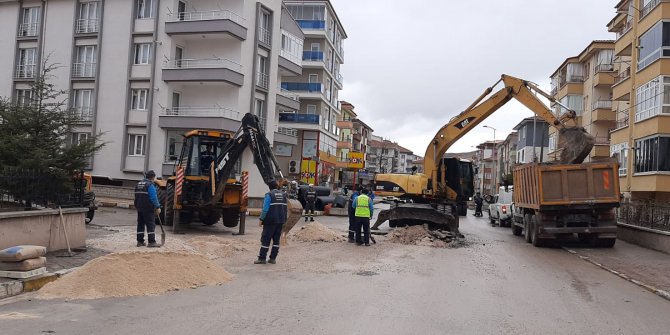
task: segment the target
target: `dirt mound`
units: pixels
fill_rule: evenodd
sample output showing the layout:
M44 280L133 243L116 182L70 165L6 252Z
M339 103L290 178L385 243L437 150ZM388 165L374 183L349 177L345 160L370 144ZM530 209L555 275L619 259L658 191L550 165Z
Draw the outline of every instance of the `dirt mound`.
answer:
M207 285L215 285L230 281L234 277L222 267L214 263L203 256L198 254L179 252L136 252L129 252L110 254L93 260L71 273L47 285L39 291L38 297L42 299L94 299L110 297L118 297L156 295L170 291L188 288L194 288Z
M203 236L192 238L187 242L199 252L203 254L210 259L227 258L232 256L237 253L249 251L253 245L250 242L238 239L227 239L211 235L209 236Z
M453 239L452 233L440 230L429 230L423 225L412 226L394 229L392 232L388 234L388 241L395 243L407 245L416 245L446 248Z
M291 239L306 242L336 242L343 241L346 239L344 237L320 223L316 221L309 223L291 235Z

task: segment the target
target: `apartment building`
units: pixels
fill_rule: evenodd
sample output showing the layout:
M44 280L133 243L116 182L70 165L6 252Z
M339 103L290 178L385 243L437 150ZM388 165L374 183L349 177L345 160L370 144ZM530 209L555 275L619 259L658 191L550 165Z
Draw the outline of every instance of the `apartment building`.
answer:
M590 161L606 159L610 156L610 133L616 126L616 115L612 108L612 86L615 82L616 76L614 69L614 41L598 40L589 44L579 55L566 59L551 76L553 97L563 105L573 110L577 113L576 123L596 138L594 147L585 161ZM552 158L560 156L561 148L557 148L558 135L556 127L551 127L549 139L550 154ZM555 103L554 108L557 115L565 112L565 108Z
M340 101L342 116L337 120L336 125L340 130L340 136L337 143L338 173L337 179L340 186L346 185L353 188L354 181L366 167L365 162L368 149L368 142L371 138L373 129L359 119L354 109L354 105L345 101Z
M496 164L498 160L498 151L497 153L498 144L502 141L487 141L480 144L476 147L478 149L476 153L474 163L476 171L474 181L475 190L481 192L482 195L493 195L497 193L497 185L498 177L496 168Z
M539 117L530 117L524 119L513 128L517 132L516 155L515 163L519 164L523 164L537 161L542 163L554 158L550 156L555 149L551 147L551 138L549 133L550 129L549 124Z
M509 134L506 138L497 145L498 159L496 164L496 168L498 179L498 186L504 186L506 182L509 186L513 184L512 172L516 162L517 156L518 134L515 130Z
M29 93L27 84L35 80L44 62L58 65L51 79L56 88L68 91L70 106L81 114L83 120L74 131L75 138L84 138L93 132L100 133L106 147L92 158L91 171L96 181L117 185L131 185L142 177L143 171L152 169L165 176L172 175L174 164L181 151L183 133L193 129L238 130L243 114L250 112L260 116L269 140L296 145L297 141L277 133L278 110L287 106L299 108L299 103L279 89L284 76L298 76L302 73L301 60L304 35L280 0L245 1L241 0L216 1L212 0L74 0L46 1L0 1L1 56L8 61L0 65L0 95L21 99ZM243 155L241 169L250 171L250 196L260 198L267 189L252 161L252 155L248 152Z
M330 1L300 0L302 1L285 1L286 8L297 22L304 33L304 50L301 55L303 72L298 76L282 79L281 89L296 94L300 101L300 108L287 108L279 110L279 127L295 133L298 145L289 158L291 177L305 183L327 185L335 185L338 162L337 143L341 134L336 122L340 117L339 92L342 88L343 79L339 69L344 60L342 42L347 36L341 23Z
M622 0L617 3L615 16L608 24L608 31L616 33L617 38L614 45L614 69L617 77L612 89L613 110L616 114L615 128L610 133L611 140L610 153L618 157L620 166L619 171L621 189L625 196L634 200L670 201L670 93L670 54L667 50L670 45L670 2L658 0Z

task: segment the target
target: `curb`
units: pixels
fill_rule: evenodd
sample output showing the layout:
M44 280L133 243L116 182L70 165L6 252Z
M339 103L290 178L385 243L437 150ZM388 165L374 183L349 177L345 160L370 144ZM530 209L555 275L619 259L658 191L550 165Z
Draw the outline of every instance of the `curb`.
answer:
M647 290L669 301L670 301L670 293L666 291L662 290L638 280L632 278L625 274L610 268L589 258L590 257L580 255L580 254L573 250L563 247L562 249L566 251L579 257L579 258L592 264L621 278Z
M47 284L54 281L62 276L75 270L77 268L72 268L49 273L35 277L22 280L16 280L0 284L0 300L6 298L18 295L24 292L32 292L40 289Z
M113 207L127 209L135 209L135 207L133 203L123 202L115 202L103 201L99 203L99 207Z

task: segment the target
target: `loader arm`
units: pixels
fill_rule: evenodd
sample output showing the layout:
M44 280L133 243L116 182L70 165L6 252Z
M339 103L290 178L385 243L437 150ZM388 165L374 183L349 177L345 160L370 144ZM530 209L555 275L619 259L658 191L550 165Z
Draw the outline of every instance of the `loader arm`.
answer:
M427 148L424 157L424 170L430 181L428 186L437 197L445 197L447 193L454 193L448 191L443 182L438 182L439 161L450 147L458 140L513 98L516 99L545 121L561 130L575 128L565 125L568 120L574 120L576 113L564 106L569 111L558 118L534 93L538 93L553 102L557 103L550 95L544 92L535 85L527 81L507 75L502 75L501 79L491 87L487 88L483 94L464 111L454 118L439 130ZM482 102L500 82L504 82L504 87ZM579 136L591 136L582 131ZM567 160L579 160L579 157L571 157ZM591 144L586 153L590 152L593 142L591 137Z
M215 191L210 203L216 203L222 201L226 184L237 162L246 148L250 148L254 157L254 162L262 176L264 182L268 184L278 176L283 179L282 172L272 151L272 148L261 126L260 120L253 114L247 113L243 118L240 127L232 139L220 152L216 160L212 164L213 175L215 176Z

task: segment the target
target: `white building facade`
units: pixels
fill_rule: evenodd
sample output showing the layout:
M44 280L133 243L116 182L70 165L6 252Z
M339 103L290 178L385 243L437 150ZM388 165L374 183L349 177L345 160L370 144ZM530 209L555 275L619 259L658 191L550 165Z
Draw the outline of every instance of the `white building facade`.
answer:
M112 181L116 185L131 185L141 178L144 171L151 169L165 176L170 176L181 149L181 135L187 131L201 129L237 131L244 113L254 113L260 117L271 143L295 146L298 141L284 135L278 127L279 110L301 107L297 97L279 89L283 78L301 75L304 34L281 0L246 1L242 0L57 0L43 1L26 0L22 1L0 1L0 57L9 60L0 65L0 96L21 98L40 72L44 63L56 65L50 80L59 89L67 90L70 104L82 117L82 123L75 129L76 137L85 137L92 133L99 133L106 146L92 158L91 172L98 181ZM250 171L250 197L259 198L268 190L253 163L250 151L243 155L241 170Z

